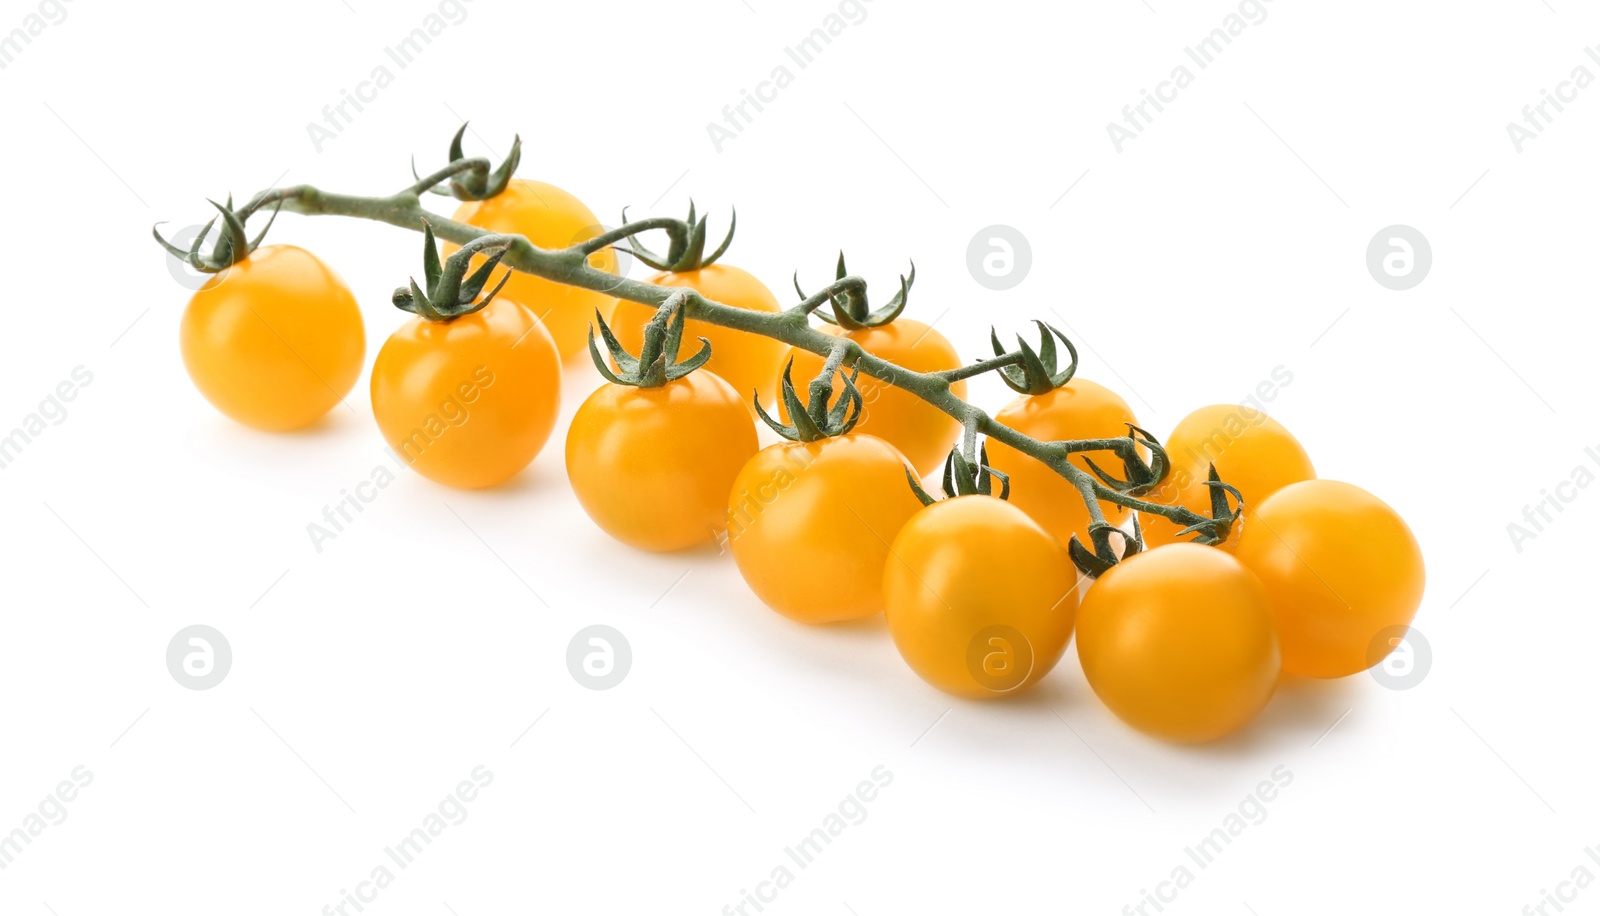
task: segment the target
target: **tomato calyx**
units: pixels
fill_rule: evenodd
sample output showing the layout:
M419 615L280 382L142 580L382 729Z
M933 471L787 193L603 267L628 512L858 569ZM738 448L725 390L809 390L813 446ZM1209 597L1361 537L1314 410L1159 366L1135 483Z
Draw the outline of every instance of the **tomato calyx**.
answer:
M915 263L911 262L910 275L900 275L900 289L885 306L875 311L870 309L864 283L850 284L844 282L849 275L842 250L837 262L835 283L824 289L826 300L819 300L814 308L820 308L821 301L826 301L831 307L831 314L819 311L818 316L828 323L838 326L846 331L853 331L890 324L900 315L906 304L910 288L915 280ZM812 299L800 287L797 271L794 277L794 288L803 301Z
M830 356L821 374L810 384L808 403L802 404L792 380L793 357L785 366L780 385L783 400L791 421L790 425L784 425L767 413L757 396L752 402L759 417L778 434L791 441L809 442L846 435L855 427L863 412L864 400L855 382L859 374L859 366L846 375L840 367L845 353L845 348L838 348ZM844 386L835 400L832 381L836 372Z
M520 135L515 135L511 149L504 161L491 172L487 160L479 158L469 159L463 155L462 140L469 124L465 121L455 134L450 147L448 164L446 170L452 172L447 183L448 191L431 184L425 188L428 192L442 196L451 196L462 201L479 201L495 197L508 187L513 174L520 163L521 150ZM419 183L432 180L417 176L414 157L411 170Z
M705 365L712 355L711 343L705 338L700 336L701 348L690 358L680 362L678 358L685 327L688 293L680 290L670 295L645 327L643 343L638 357L631 355L615 336L597 308L588 336L589 352L596 368L612 384L631 387L654 388L682 378ZM620 371L613 372L597 347L594 333L597 326L609 352Z
M945 462L942 481L942 488L946 498L970 495L994 496L1002 500L1008 500L1010 495L1010 480L1008 475L990 466L986 444L977 445L977 459L973 460L962 454L962 446L953 447ZM939 501L922 487L913 470L908 466L906 470L908 482L918 499L925 507ZM1001 489L997 495L992 491L995 478L1000 481Z
M1075 533L1071 536L1066 546L1069 555L1076 566L1091 578L1097 578L1121 561L1145 550L1142 533L1137 514L1134 519L1134 529L1131 534L1124 529L1104 521L1091 522L1088 529L1093 549L1084 546ZM1123 548L1119 556L1113 537L1120 541Z
M187 251L172 245L158 232L159 222L152 227L152 234L157 242L173 256L197 271L204 273L218 273L242 261L258 248L282 207L282 200L278 201L267 223L253 239L248 236L244 224L255 211L255 201L236 211L233 207L233 199L229 194L226 204L219 204L213 200L206 201L220 212L203 226ZM219 217L223 222L222 229L209 254L200 254L203 244Z
M1210 488L1211 518L1191 525L1178 532L1176 537L1182 537L1192 533L1201 534L1193 542L1208 545L1221 544L1227 540L1232 530L1232 526L1242 517L1244 502L1238 489L1221 481L1214 464L1210 464L1206 485ZM1228 498L1231 494L1236 505L1230 506Z
M641 246L632 233L626 237L632 255L656 270L675 273L693 272L712 265L726 252L732 240L736 227L736 210L730 212L730 223L726 236L718 247L709 254L705 253L708 216L701 216L697 222L695 205L691 199L687 220L666 219L652 220L653 225L647 228L658 228L667 233L669 238L667 254L663 256ZM628 224L627 211L625 207L622 212L623 223Z
M1091 472L1097 476L1103 484L1119 493L1135 496L1142 496L1161 484L1169 473L1171 466L1167 451L1152 434L1132 423L1127 423L1130 436L1120 440L1113 440L1121 447L1116 450L1123 463L1125 479L1118 479L1100 468L1086 453L1082 456ZM1138 452L1138 444L1150 450L1151 456L1148 462Z
M1061 331L1042 321L1034 320L1042 337L1037 351L1019 334L1018 339L1020 358L1017 364L996 367L1006 385L1019 393L1035 396L1045 394L1070 382L1078 366L1078 354L1074 345ZM1058 370L1056 339L1061 340L1072 360L1066 368ZM1009 355L999 341L996 331L991 327L991 340L996 358Z
M509 269L497 285L478 301L479 296L492 272L513 244L510 236L486 235L470 241L441 264L436 241L430 223L424 219L424 272L426 289L418 285L414 278L410 278L409 287L396 288L392 298L394 306L430 321L445 321L481 310L490 303L512 275ZM468 277L467 273L474 255L487 254L487 261Z

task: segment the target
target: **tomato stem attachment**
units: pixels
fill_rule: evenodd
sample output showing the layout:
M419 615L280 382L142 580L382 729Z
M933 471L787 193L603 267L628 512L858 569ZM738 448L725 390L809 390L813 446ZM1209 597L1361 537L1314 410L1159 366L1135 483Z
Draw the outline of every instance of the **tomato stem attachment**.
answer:
M1042 339L1037 351L1019 334L1017 338L1020 357L1016 362L998 367L998 373L1007 386L1020 393L1030 395L1041 395L1068 384L1076 372L1079 358L1075 346L1060 330L1042 321L1035 320ZM1061 340L1072 360L1066 368L1058 371L1056 339ZM997 359L1008 354L1000 343L996 331L991 327L991 342Z
M701 216L697 222L695 205L691 199L687 220L664 219L648 221L653 224L641 229L632 224L629 231L620 235L618 240L625 238L633 255L647 265L657 270L678 273L697 271L714 263L725 253L733 238L737 220L736 211L730 212L730 224L722 243L707 256L705 252L708 216ZM641 246L634 236L650 229L664 230L669 236L669 247L664 257ZM623 222L627 224L627 212L625 207L622 213Z
M1119 561L1142 551L1144 547L1142 531L1136 514L1132 533L1102 520L1091 523L1088 529L1093 549L1084 546L1075 533L1068 541L1067 550L1075 565L1091 578L1096 578L1110 569ZM1113 542L1114 537L1123 545L1120 556Z
M505 190L520 162L521 150L520 135L515 136L510 152L500 166L490 172L488 160L480 157L466 158L462 150L462 140L469 123L464 121L451 142L448 165L425 178L416 175L414 156L411 169L417 181L407 190L414 194L431 193L443 196L452 196L461 201L474 201L492 198ZM448 182L448 190L439 189L437 185Z
M256 250L273 224L282 206L281 201L274 209L267 223L252 240L247 234L244 225L255 208L248 206L235 211L231 194L224 205L211 200L206 201L218 210L223 223L219 236L209 255L201 255L200 249L219 217L214 217L204 224L187 251L170 244L158 231L159 223L152 227L152 235L159 244L173 256L199 272L218 273L243 260Z
M700 336L701 347L692 357L680 363L678 357L685 328L685 294L680 290L664 302L644 329L644 338L639 357L632 356L617 339L598 309L588 335L589 352L596 368L611 383L628 387L655 388L684 377L705 365L712 355L711 343L705 338ZM607 348L620 371L613 372L596 345L595 334L597 326Z
M792 381L793 357L785 366L780 385L780 394L791 420L790 424L784 425L767 413L757 396L752 402L760 419L781 436L792 441L810 442L845 435L853 429L861 417L865 402L856 383L860 371L858 367L846 375L839 369L848 348L836 346L830 350L823 372L810 384L807 403L802 403ZM836 371L844 386L835 400L832 381Z
M990 466L985 443L977 445L977 457L970 458L962 452L971 445L953 448L946 459L942 480L942 489L946 498L970 495L990 495L1008 501L1010 494L1010 480L1008 475ZM908 482L918 499L927 507L938 500L925 490L911 468L907 466L906 470ZM993 483L996 478L1000 481L1001 488L998 494L993 493Z
M900 275L900 289L883 307L875 311L871 310L868 301L865 281L847 282L852 279L847 271L844 254L841 250L837 261L835 282L824 288L817 297L808 297L800 287L797 272L794 277L794 287L802 299L806 315L814 311L826 322L836 325L847 331L852 331L887 325L899 317L907 302L910 287L914 283L916 274L915 263L911 262L910 275ZM817 311L824 302L831 306L831 313Z
M1201 535L1195 542L1205 544L1218 544L1227 540L1235 523L1241 518L1244 505L1243 497L1236 488L1221 481L1214 464L1209 465L1207 485L1210 489L1211 519L1192 524L1179 532L1179 537L1194 533ZM1227 498L1232 495L1235 505L1231 507Z
M1103 484L1117 491L1138 496L1148 492L1162 482L1169 472L1170 462L1167 452L1151 433L1131 423L1127 423L1130 433L1128 437L1101 441L1106 443L1103 448L1115 451L1123 462L1126 479L1118 479L1105 472L1088 456L1084 455L1084 461ZM1147 463L1136 447L1130 447L1130 443L1148 448L1152 456Z
M445 321L481 310L491 302L509 279L511 271L507 270L498 284L481 299L477 299L494 269L509 250L512 240L506 237L483 236L464 245L441 265L436 241L430 224L424 219L424 272L426 288L420 287L412 277L408 287L396 288L392 298L395 306L430 321ZM488 259L471 276L466 276L473 257L480 253L488 255Z

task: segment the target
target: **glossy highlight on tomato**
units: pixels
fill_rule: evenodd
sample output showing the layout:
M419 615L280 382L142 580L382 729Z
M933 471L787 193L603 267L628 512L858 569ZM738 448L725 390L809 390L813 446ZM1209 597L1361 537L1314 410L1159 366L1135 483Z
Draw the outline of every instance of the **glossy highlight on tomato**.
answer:
M855 431L878 436L899 448L922 477L937 469L960 432L959 422L910 391L861 375L855 380L865 403ZM818 329L823 333L852 339L868 353L911 371L930 373L959 368L962 360L945 336L924 323L901 317L887 324L848 331L829 324ZM793 359L792 377L800 383L820 375L825 357L793 347L779 360L783 366ZM965 379L950 384L950 392L959 398L966 398L967 387ZM787 405L779 400L780 420L789 422ZM843 380L835 376L834 393L843 390Z
M1319 678L1341 677L1363 671L1380 661L1390 647L1374 645L1387 633L1410 625L1420 605L1425 585L1424 559L1414 535L1397 512L1369 492L1345 482L1319 479L1290 484L1272 495L1247 516L1236 554L1262 581L1272 602L1282 640L1285 672Z
M884 610L883 571L891 543L903 524L923 507L906 480L907 459L889 443L869 435L852 433L810 442L783 442L760 450L737 476L727 502L727 535L737 566L750 588L768 607L804 623L826 623L865 618Z
M371 385L373 411L382 434L394 452L414 470L439 483L458 488L482 488L502 483L519 473L537 456L553 429L560 403L560 357L548 331L527 308L501 294L479 311L442 321L412 318L395 331L381 349L373 367Z
M604 230L596 216L579 199L559 188L543 182L513 178L502 192L486 200L462 202L452 219L494 232L523 235L541 249L562 249L602 234ZM588 329L596 311L609 319L617 299L604 293L570 286L521 272L513 272L501 294L524 306L543 322L564 360L586 352ZM616 253L609 248L592 254L587 261L596 269L616 274L618 265ZM458 250L459 246L445 245L442 252L446 256ZM484 259L474 258L474 270Z
M1088 590L1078 617L1078 652L1084 673L1097 696L1123 721L1146 734L1177 742L1205 742L1230 734L1251 721L1269 701L1278 683L1282 663L1274 615L1267 591L1247 568L1224 550L1193 544L1174 544L1129 557L1102 574Z
M578 410L566 435L566 465L574 493L591 519L611 536L634 547L655 551L673 551L717 540L724 527L729 493L741 470L759 449L750 409L727 382L703 368L658 387L635 387L607 383L596 390Z
M180 345L184 364L195 386L212 405L233 420L261 430L286 431L311 425L344 399L359 378L366 347L364 325L356 299L338 275L313 254L292 245L272 245L258 248L241 261L211 276L192 297L180 321Z
M755 395L764 404L772 404L781 367L779 361L785 346L779 341L763 336L690 319L686 322L685 341L704 338L712 344L712 355L707 367L732 385L746 403ZM646 281L663 287L693 289L708 299L735 307L776 314L783 309L775 296L760 280L740 268L715 262L697 270L658 273ZM621 299L617 304L612 324L617 339L629 352L638 352L643 343L644 328L655 315L656 307Z
M923 680L950 694L977 699L993 698L1023 690L1046 675L1059 660L1071 638L1080 594L1077 571L1060 542L1019 508L993 495L970 494L932 503L907 522L894 540L882 578L888 628L902 657Z

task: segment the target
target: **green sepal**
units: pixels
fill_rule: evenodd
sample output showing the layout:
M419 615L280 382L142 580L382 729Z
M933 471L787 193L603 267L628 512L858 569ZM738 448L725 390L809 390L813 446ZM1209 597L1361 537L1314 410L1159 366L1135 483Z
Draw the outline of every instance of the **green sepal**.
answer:
M1192 542L1207 545L1214 545L1224 543L1231 534L1232 527L1242 517L1244 502L1237 488L1221 481L1213 463L1209 468L1206 484L1210 489L1211 517L1179 530L1175 537L1182 538L1192 534L1198 535ZM1228 498L1231 494L1236 504L1230 507Z
M1083 545L1075 533L1071 536L1067 545L1068 554L1076 566L1091 578L1097 578L1118 563L1144 550L1142 529L1136 515L1132 534L1107 522L1092 522L1089 527L1090 539L1094 546L1092 550ZM1123 549L1120 559L1112 543L1113 535L1121 540Z
M1210 489L1212 521L1199 523L1183 530L1180 535L1196 531L1201 535L1195 542L1205 544L1220 544L1226 541L1231 533L1232 527L1242 516L1244 505L1242 494L1234 487L1221 481L1214 464L1209 466L1207 485ZM1235 499L1236 506L1230 507L1228 499L1229 494Z
M915 280L915 265L912 261L909 275L900 275L900 287L896 294L882 307L873 312L870 308L864 284L858 288L846 288L836 294L830 290L828 294L829 311L817 313L825 322L836 325L847 331L851 331L887 325L900 316L906 305L911 287ZM836 265L836 283L849 276L842 250ZM809 297L799 285L797 271L793 279L795 290L803 300Z
M424 233L425 237L424 254L424 265L425 283L428 289L436 288L442 274L442 263L430 223L424 220Z
M509 153L499 166L491 172L486 168L477 168L455 175L447 184L448 190L435 187L427 189L432 193L442 196L450 196L463 201L485 200L496 196L505 190L520 163L521 150L520 135L516 135ZM461 161L464 157L462 142L469 123L464 122L453 137L449 151L449 164ZM413 156L412 166L413 176L417 175Z
M752 402L759 418L778 434L788 440L808 442L845 435L852 431L861 417L864 407L864 400L856 383L859 373L859 366L846 375L841 369L839 374L844 386L835 399L830 379L825 385L811 385L808 404L802 403L792 380L793 357L785 366L780 385L780 394L791 421L789 425L782 424L765 410L757 395Z
M929 494L922 485L914 470L908 464L904 469L908 483L915 495L924 507L929 506L936 502L936 498Z
M648 388L659 387L682 378L705 365L712 355L710 341L701 336L701 348L688 359L680 362L678 358L686 325L687 291L677 291L667 298L646 326L640 355L636 357L626 351L597 309L588 336L589 352L596 367L607 380L614 384L632 387ZM597 326L607 349L620 371L613 372L594 341Z
M1125 479L1119 479L1110 475L1085 454L1084 459L1090 470L1108 487L1118 492L1136 496L1143 495L1158 486L1166 477L1170 469L1170 459L1165 449L1152 434L1132 423L1126 423L1130 431L1128 438L1134 443L1150 450L1152 456L1148 462L1137 456L1137 449L1129 449L1134 458L1123 458Z
M391 298L396 307L432 321L443 321L480 311L492 302L512 275L508 269L497 285L480 299L479 296L492 273L509 250L511 243L481 244L472 241L453 254L441 265L436 240L430 223L424 219L424 250L423 259L425 288L411 278L408 287L397 288ZM488 255L485 263L467 277L472 258L479 254Z
M674 220L662 230L668 233L669 246L665 257L645 248L632 236L627 239L632 254L641 261L656 270L677 273L696 271L713 264L726 252L731 243L737 224L736 210L731 210L728 230L720 245L708 255L705 251L708 216L697 217L695 205L691 199L687 221ZM627 208L622 211L623 224L627 223Z
M1002 500L1008 500L1010 495L1010 476L990 466L985 443L978 445L978 456L976 461L969 460L963 453L960 444L951 449L944 465L942 480L942 489L946 498L970 495L984 495L995 496ZM926 507L936 500L926 492L914 475L908 470L908 478L914 492ZM1000 493L994 494L994 482L997 478L1000 483Z
M231 194L225 204L207 200L220 214L205 223L187 251L177 248L159 234L159 222L152 227L153 238L170 254L200 273L218 273L245 259L258 248L273 224L282 207L282 200L278 201L266 224L253 239L246 234L245 223L256 210L250 203L239 210L234 209ZM222 229L209 255L201 255L201 248L218 220L222 219Z
M993 478L1001 480L1001 492L998 498L1005 500L1009 499L1010 491L1009 476L991 467L988 460L986 443L979 445L979 457L976 463L970 461L963 455L959 446L952 449L945 464L943 479L944 492L951 497L962 495L993 495Z
M1005 384L1021 394L1040 395L1068 384L1078 368L1078 354L1074 345L1064 334L1053 326L1036 320L1041 336L1037 350L1019 335L1017 339L1022 357L1021 365L1000 367L998 370ZM1057 338L1065 346L1072 359L1065 369L1058 369ZM991 340L995 356L1004 356L1007 352L999 342L997 332L991 328Z

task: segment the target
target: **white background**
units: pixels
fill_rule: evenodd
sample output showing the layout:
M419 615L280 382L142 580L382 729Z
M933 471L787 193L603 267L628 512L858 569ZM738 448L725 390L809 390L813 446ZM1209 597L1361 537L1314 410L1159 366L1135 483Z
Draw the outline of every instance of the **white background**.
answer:
M1238 8L1226 2L920 4L876 0L804 71L782 53L839 8L825 1L562 4L477 0L404 71L383 54L439 6L378 0L138 4L76 0L0 72L7 169L0 426L9 431L80 364L94 375L68 412L0 473L4 605L0 648L0 831L10 831L80 764L95 781L0 874L0 913L317 914L355 885L477 765L495 780L367 912L467 916L520 912L719 913L784 863L797 873L769 913L1122 912L1185 863L1196 873L1169 913L1517 912L1569 877L1597 842L1593 751L1595 491L1587 490L1518 552L1506 530L1599 446L1593 367L1600 87L1584 90L1519 154L1504 126L1588 59L1600 17L1573 0L1506 0L1491 4L1277 1L1203 72L1182 53ZM1072 654L1029 696L990 705L951 701L910 674L880 624L807 629L761 607L725 556L645 556L611 542L585 519L566 486L558 437L517 480L492 492L451 492L407 473L319 554L305 527L384 459L363 381L324 425L299 435L260 435L221 418L187 383L176 325L187 297L147 230L202 222L207 198L300 181L348 193L390 193L437 165L463 117L471 153L498 156L522 133L522 173L570 189L602 216L739 208L740 232L728 258L784 294L792 271L818 286L841 246L883 297L911 258L920 271L909 310L978 358L991 324L1012 333L1036 316L1062 322L1083 350L1082 375L1116 387L1159 435L1195 406L1241 399L1280 365L1294 374L1270 408L1304 442L1322 475L1362 484L1404 513L1427 554L1429 587L1417 624L1433 647L1433 669L1414 690L1389 691L1369 677L1287 685L1253 728L1213 747L1168 747L1124 728L1092 698ZM418 238L385 225L284 216L271 235L325 256L361 298L373 353L400 319L387 294L417 269ZM616 626L633 645L634 669L618 688L597 693L575 683L563 660L568 639L592 622ZM232 642L234 669L214 690L184 690L163 661L172 634L194 622L215 626ZM1417 227L1433 244L1432 273L1406 293L1381 288L1364 266L1368 240L1395 222ZM966 271L966 246L982 226L1013 225L1032 242L1032 272L1011 291L986 291ZM880 764L894 781L808 869L783 856ZM1294 780L1208 869L1184 856L1278 766ZM1119 154L1104 126L1184 62L1195 81ZM782 63L796 79L719 154L705 126ZM305 126L382 63L396 78L338 137L316 150ZM567 415L598 380L587 368L567 375ZM0 32L22 25L37 5L7 0ZM972 396L997 409L1009 393L989 379Z

